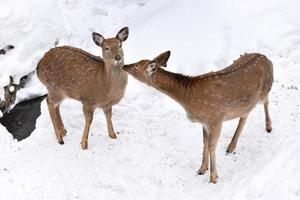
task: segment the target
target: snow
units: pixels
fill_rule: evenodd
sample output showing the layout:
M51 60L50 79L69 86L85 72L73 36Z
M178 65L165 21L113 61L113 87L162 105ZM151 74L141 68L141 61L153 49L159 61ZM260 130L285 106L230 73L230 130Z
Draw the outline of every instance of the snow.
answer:
M295 152L299 152L300 148L300 140L298 139L291 144L286 145L278 154L275 158L271 159L269 163L264 166L262 171L252 177L249 177L249 181L242 183L243 187L248 187L245 192L244 190L236 194L235 198L240 200L243 199L272 199L276 200L283 199L299 199L300 193L299 194L300 184L299 186L300 175L297 171L299 166L299 157L295 156Z
M146 58L150 59L167 50L171 50L171 57L167 69L187 74L198 74L223 68L245 52L258 52L266 54L274 64L274 82L270 97L270 112L273 123L273 132L269 134L265 133L263 106L259 105L250 114L237 147L235 154L225 156L226 148L237 125L237 119L224 123L217 151L218 185L209 184L208 173L203 176L196 176L196 172L200 166L203 143L201 126L188 120L183 109L176 103L161 93L130 78L125 96L119 104L113 107L113 122L115 129L120 133L117 140L109 139L104 116L101 110L97 110L90 132L88 151L81 150L79 144L84 125L84 120L80 103L72 100L66 100L61 107L62 118L68 131L63 147L57 144L45 100L41 105L42 115L37 121L37 128L28 139L18 142L14 140L4 127L0 125L0 199L183 199L286 199L291 200L300 199L300 161L298 153L300 145L299 131L300 91L300 2L296 0L239 1L235 0L224 1L220 0L209 1L199 0L184 1L132 0L78 1L38 0L18 1L0 0L0 47L11 44L17 47L4 55L0 55L0 84L1 88L8 83L10 74L17 79L32 71L43 54L57 42L82 48L96 55L101 53L96 45L92 43L91 34L94 30L105 37L114 36L123 26L129 26L129 39L123 44L126 64ZM17 102L47 92L35 76L25 89L19 91Z

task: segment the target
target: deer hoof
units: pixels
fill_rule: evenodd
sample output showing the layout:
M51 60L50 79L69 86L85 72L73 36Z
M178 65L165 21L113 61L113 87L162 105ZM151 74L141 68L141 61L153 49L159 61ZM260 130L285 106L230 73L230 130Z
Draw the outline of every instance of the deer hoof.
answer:
M116 134L109 134L109 137L112 139L116 139L117 138Z
M265 130L269 133L273 132L272 131L272 128L268 128Z
M226 151L226 155L234 153L234 151L228 148Z
M88 149L88 145L87 141L81 141L81 146L82 150L87 150Z
M234 153L235 147L235 145L231 143L230 143L226 151L226 154L229 154Z
M61 140L57 142L61 145L65 144L64 143L64 142L65 141Z
M206 166L202 167L202 165L198 171L197 170L197 175L204 175L205 173L208 169Z
M199 170L197 171L197 175L204 175L206 171L207 170L203 171Z
M87 144L81 144L82 151L83 150L87 150L88 148Z
M211 175L210 178L210 183L216 184L217 182L217 180L218 176L216 175Z

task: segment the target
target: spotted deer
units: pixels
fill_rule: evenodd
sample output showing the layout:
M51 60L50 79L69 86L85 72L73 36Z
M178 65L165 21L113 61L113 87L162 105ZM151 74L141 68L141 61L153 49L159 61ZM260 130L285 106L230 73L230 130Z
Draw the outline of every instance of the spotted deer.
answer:
M169 96L179 103L185 110L189 119L193 122L200 122L203 127L203 144L204 142L202 163L198 172L199 176L205 173L210 165L210 182L217 183L216 157L215 153L222 125L224 121L240 117L238 126L230 143L227 149L228 154L233 152L236 146L243 127L250 112L259 102L263 102L265 114L265 123L267 132L271 132L272 128L268 108L268 94L271 88L273 80L273 71L272 62L266 56L256 53L252 53L243 55L231 65L219 71L205 74L198 76L188 76L168 71L161 67L165 67L170 56L170 52L168 51L151 60L142 60L136 63L128 65L124 65L123 69L140 81L149 85L155 88Z
M92 123L94 110L98 107L103 109L106 119L109 137L114 139L116 136L111 119L112 115L112 106L116 104L120 101L124 94L127 83L127 73L122 70L124 63L124 56L122 47L122 43L127 39L129 32L128 28L126 27L119 31L115 37L106 39L99 33L93 33L92 37L95 44L102 48L102 54L103 58L98 57L80 49L68 46L57 47L49 50L39 62L37 68L37 75L40 80L47 88L48 92L47 103L51 119L54 127L57 140L59 144L64 144L63 138L67 132L64 126L60 115L59 106L62 101L66 98L71 98L80 101L83 105L83 111L85 119L85 126L81 141L81 149L87 149L88 145L88 136L91 123Z

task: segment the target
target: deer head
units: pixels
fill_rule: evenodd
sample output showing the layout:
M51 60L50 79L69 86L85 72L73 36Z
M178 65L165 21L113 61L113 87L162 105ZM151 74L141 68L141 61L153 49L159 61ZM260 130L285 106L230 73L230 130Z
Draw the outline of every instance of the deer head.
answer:
M123 65L124 63L124 55L122 47L122 42L126 41L128 37L129 33L129 31L128 27L124 27L117 33L116 37L112 38L105 39L101 34L94 32L92 34L93 40L97 46L101 47L102 49L102 53L103 59L105 63L111 66L116 66Z
M158 56L152 60L142 60L136 63L131 64L123 66L123 70L124 70L140 81L145 83L149 83L151 81L152 77L153 74L161 67L165 67L167 66L167 62L170 56L170 51L166 51Z

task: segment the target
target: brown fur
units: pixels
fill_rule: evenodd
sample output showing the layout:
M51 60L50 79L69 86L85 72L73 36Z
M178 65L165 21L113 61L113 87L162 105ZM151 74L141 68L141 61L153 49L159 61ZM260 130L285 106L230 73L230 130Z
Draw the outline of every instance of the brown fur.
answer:
M228 147L227 152L230 153L234 151L240 134L249 113L259 102L264 102L266 129L269 133L272 129L268 109L268 94L271 88L273 80L273 69L271 61L265 56L257 53L252 53L243 55L231 65L224 69L216 72L213 72L198 76L187 76L171 72L165 70L160 66L165 66L171 52L165 52L153 60L144 60L130 65L126 65L122 68L139 80L159 90L172 98L182 105L186 112L189 119L194 122L200 122L203 126L203 140L204 144L203 153L203 159L198 174L204 174L208 168L210 159L210 182L217 183L217 176L215 156L215 151L220 134L223 121L236 118L240 118L239 124L235 133Z
M47 103L52 122L54 127L57 139L60 144L63 144L63 137L67 134L62 122L59 110L60 103L66 98L71 98L82 102L86 122L81 142L82 149L86 149L88 145L88 136L89 130L93 117L94 109L98 107L103 109L106 117L109 135L112 139L116 137L111 120L112 114L112 106L120 101L124 94L127 83L127 73L122 70L123 62L123 51L121 47L123 41L127 40L128 32L128 28L123 28L115 38L104 39L100 34L93 33L93 39L98 46L102 47L103 55L103 59L77 48L66 46L54 48L47 52L39 62L37 68L37 75L43 84L47 87L48 91ZM125 31L126 38L122 35ZM117 61L115 56L119 56Z

